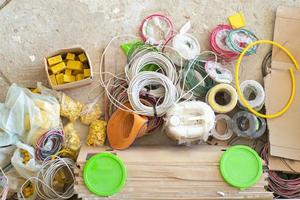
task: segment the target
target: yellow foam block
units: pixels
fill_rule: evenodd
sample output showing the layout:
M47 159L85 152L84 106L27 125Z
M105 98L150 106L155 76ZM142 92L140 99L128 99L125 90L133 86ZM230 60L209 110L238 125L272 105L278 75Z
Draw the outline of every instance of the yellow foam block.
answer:
M77 74L76 77L76 81L83 80L84 78L84 74Z
M84 77L90 77L91 76L90 71L90 69L84 69Z
M72 70L68 69L66 69L65 72L65 74L71 76L72 74Z
M68 75L63 75L63 78L64 82L68 83L73 82L76 80L75 77L75 76L70 75L72 76Z
M50 78L51 84L56 86L57 84L57 83L55 75L51 75L49 76Z
M82 70L83 68L83 64L79 61L71 61L71 60L67 62L67 69L76 70Z
M66 69L66 66L64 62L60 62L60 63L55 65L51 67L51 72L52 70L53 74L56 74Z
M62 73L56 75L56 80L58 85L61 84L65 83L64 82L64 74Z
M68 60L75 60L75 54L73 53L67 53L66 58Z
M56 55L58 56L51 57L47 59L48 61L48 63L50 66L61 62L63 61L61 55Z
M232 27L232 28L237 29L245 26L246 24L244 17L242 12L238 12L240 13L237 13L233 15L228 17L229 22Z
M83 62L87 61L87 57L86 57L85 53L82 53L78 55L79 60L82 62Z

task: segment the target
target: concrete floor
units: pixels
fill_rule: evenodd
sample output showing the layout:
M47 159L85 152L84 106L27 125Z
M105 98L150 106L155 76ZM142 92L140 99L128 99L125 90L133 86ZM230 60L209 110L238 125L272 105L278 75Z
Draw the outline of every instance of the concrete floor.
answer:
M202 50L208 49L208 41L209 33L216 25L227 22L227 17L239 11L244 13L247 24L246 28L252 30L260 39L272 39L276 9L279 5L300 6L300 0L184 0L100 0L12 0L0 12L0 68L5 76L11 81L27 87L34 86L37 81L47 82L44 70L43 57L58 49L80 45L86 49L95 68L99 65L100 56L103 49L112 37L121 34L138 34L138 27L143 17L154 12L160 12L166 14L173 20L175 26L178 30L186 21L190 20L192 24L191 32L200 42ZM250 56L244 60L241 72L241 79L254 79L262 81L261 70L261 60L270 47L262 46L256 55ZM0 101L4 101L8 86L0 73ZM76 90L81 94L87 91L81 88ZM5 1L0 0L0 4Z

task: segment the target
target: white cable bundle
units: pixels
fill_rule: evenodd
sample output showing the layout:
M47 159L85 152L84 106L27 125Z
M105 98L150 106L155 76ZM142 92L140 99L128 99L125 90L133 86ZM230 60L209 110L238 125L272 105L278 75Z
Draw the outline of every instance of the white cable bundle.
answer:
M264 89L261 84L256 81L252 80L247 80L243 82L242 82L240 86L242 93L252 108L259 111L263 106L265 101L265 94ZM250 99L251 92L252 93L254 93L254 98L252 99ZM240 105L244 106L240 99L239 100Z
M28 179L27 180L22 186L20 190L21 190L21 195L23 199L25 199L22 192L24 187L27 183L32 181L36 181L35 188L36 191L39 197L43 199L52 200L68 199L72 197L74 194L74 186L75 178L73 172L74 167L75 169L75 165L74 161L68 158L61 158L57 156L55 159L49 160L52 158L48 157L42 164L42 169L38 172L37 177L32 177ZM54 188L55 182L54 184L54 179L58 172L62 170L68 174L64 174L67 178L68 184L64 185L63 190L65 191L58 191Z
M175 103L178 97L178 93L176 87L169 78L162 74L157 72L148 72L144 71L139 73L130 81L128 89L128 98L131 105L133 109L142 115L151 116L156 116L154 115L160 116L164 115L167 110ZM144 105L140 100L140 92L146 91L145 86L159 86L163 87L163 97L162 95L163 100L160 104L155 106L156 107L148 106Z
M165 123L166 128L166 132L169 137L175 140L180 144L184 144L188 145L194 142L202 140L205 141L208 139L209 135L212 135L211 130L213 128L215 120L215 115L213 111L209 105L203 102L199 101L185 101L187 102L182 102L175 104L170 108L166 114L165 118L166 124Z
M130 80L135 76L142 71L145 66L152 64L156 65L159 69L158 70L163 74L169 78L175 85L176 83L178 78L176 69L174 63L167 56L160 52L152 51L153 52L148 52L142 55L138 54L132 59L130 61L125 67L125 72L128 79Z

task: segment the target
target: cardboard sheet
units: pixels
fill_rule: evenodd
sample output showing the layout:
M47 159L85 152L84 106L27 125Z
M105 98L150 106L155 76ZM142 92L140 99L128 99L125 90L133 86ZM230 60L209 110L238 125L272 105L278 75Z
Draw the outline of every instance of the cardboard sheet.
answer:
M289 110L283 115L274 119L268 119L270 146L270 154L274 156L296 160L300 160L300 132L299 128L300 124L300 103L299 105L300 97L300 78L299 71L296 70L288 57L281 51L277 48L273 46L272 67L272 72L265 78L266 102L266 109L268 114L270 114L281 110L288 100L291 93L291 81L289 73L287 69L292 66L295 72L296 84L296 96ZM299 35L300 31L300 8L295 8L279 7L277 11L274 34L274 41L279 43L290 50L299 63L300 59L300 39ZM275 162L271 162L270 165L276 165Z

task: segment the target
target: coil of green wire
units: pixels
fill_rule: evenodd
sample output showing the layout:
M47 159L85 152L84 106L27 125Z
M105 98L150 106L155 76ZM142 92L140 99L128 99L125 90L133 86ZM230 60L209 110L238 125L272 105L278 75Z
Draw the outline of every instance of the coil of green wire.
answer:
M214 81L208 76L205 70L205 62L199 57L197 58L189 61L185 63L185 65L183 69L183 76L181 82L184 87L185 90L189 90L193 89L192 91L193 95L197 97L204 98L209 89L214 86ZM203 83L199 84L203 79L204 79ZM197 86L195 85L200 84ZM198 76L200 75L201 77Z

